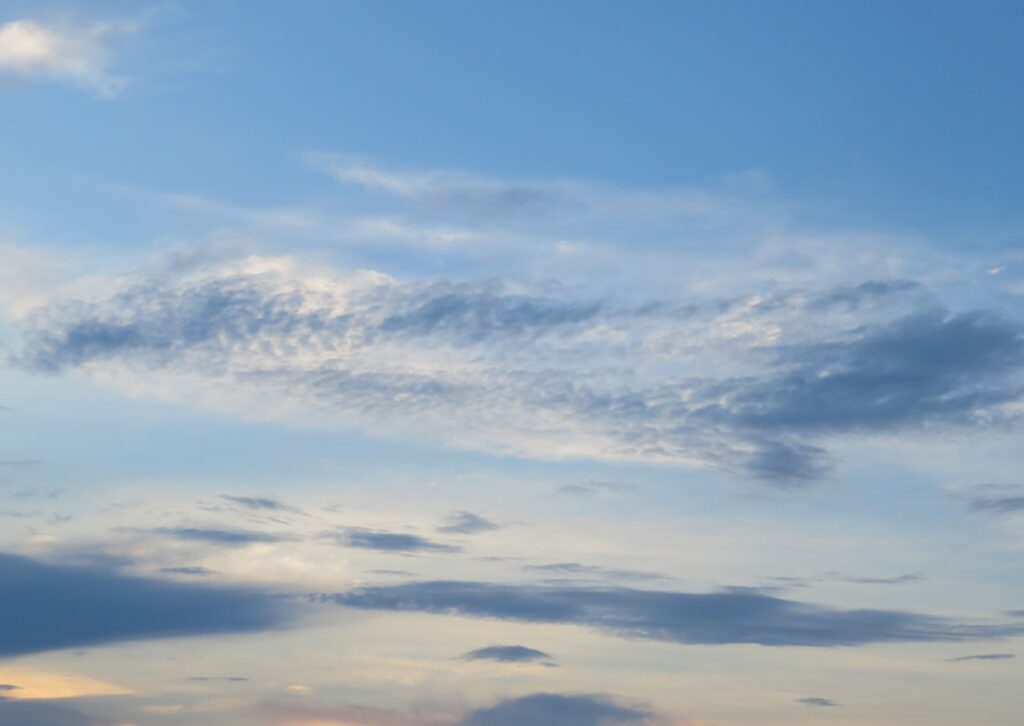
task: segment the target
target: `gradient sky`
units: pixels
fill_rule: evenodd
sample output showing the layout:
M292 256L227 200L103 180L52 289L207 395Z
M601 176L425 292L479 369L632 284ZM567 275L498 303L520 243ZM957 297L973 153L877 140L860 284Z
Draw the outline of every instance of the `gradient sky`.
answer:
M1019 724L1024 633L1024 450L1020 445L1024 392L1024 96L1024 5L1013 2L636 2L578 1L26 2L0 1L0 655L0 726L946 726Z

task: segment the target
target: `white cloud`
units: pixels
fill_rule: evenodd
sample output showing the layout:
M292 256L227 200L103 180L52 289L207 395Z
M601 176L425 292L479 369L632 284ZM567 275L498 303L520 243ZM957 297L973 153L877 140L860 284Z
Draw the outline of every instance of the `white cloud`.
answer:
M0 71L30 81L53 80L71 83L101 98L114 98L127 86L127 78L111 72L112 56L108 44L112 37L134 32L137 26L130 23L101 22L78 26L65 23L47 24L27 19L19 19L0 25Z

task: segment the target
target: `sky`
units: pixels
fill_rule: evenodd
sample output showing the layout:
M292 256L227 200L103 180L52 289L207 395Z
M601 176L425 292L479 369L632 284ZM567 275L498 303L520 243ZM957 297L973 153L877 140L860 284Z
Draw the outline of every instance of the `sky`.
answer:
M0 630L0 726L947 726L1019 724L1024 628L1024 451L1020 445L1024 410L1024 102L1019 94L1024 6L1015 2L674 2L548 1L54 2L0 0Z

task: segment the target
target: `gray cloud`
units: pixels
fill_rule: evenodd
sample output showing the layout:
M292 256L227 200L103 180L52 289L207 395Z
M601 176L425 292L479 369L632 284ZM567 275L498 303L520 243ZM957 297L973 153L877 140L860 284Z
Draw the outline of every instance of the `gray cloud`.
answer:
M1013 514L1024 510L1024 487L1013 485L981 485L961 494L969 511L985 514L996 515Z
M983 661L1008 660L1017 657L1013 654L1005 653L993 653L989 654L982 654L957 657L948 659L948 662Z
M665 579L664 575L646 571L626 569L612 569L572 562L561 562L538 565L524 565L522 570L551 575L576 576L590 576L606 578L617 580L650 580Z
M819 697L807 697L798 699L796 702L806 705L817 707L836 707L841 705L830 699Z
M500 525L493 522L480 515L466 511L459 511L448 515L447 523L437 528L439 532L458 534L473 534L500 529Z
M200 566L181 566L179 567L168 567L160 568L160 572L168 574L172 574L194 576L209 576L219 574L218 571Z
M0 631L0 657L118 641L227 632L241 632L271 629L284 624L285 614L278 601L270 597L232 588L190 585L103 572L92 569L55 566L12 555L0 554L0 620L8 625Z
M424 552L451 553L461 551L458 547L433 541L418 535L360 528L349 528L343 532L332 536L339 541L349 547L399 553L417 553Z
M463 726L522 726L526 724L533 726L620 726L624 724L652 723L653 713L640 708L623 706L604 695L565 695L550 693L539 693L504 701L492 707L475 711L467 715L462 722Z
M829 475L834 464L827 439L841 436L978 427L1007 420L1000 410L1021 397L1022 329L1020 323L986 311L961 313L933 310L888 319L849 302L907 288L911 283L875 281L818 295L850 309L837 318L792 295L767 303L706 305L679 316L679 305L655 304L640 307L518 290L500 282L407 284L339 282L335 292L296 278L227 270L202 275L176 269L134 284L104 300L50 305L24 321L19 366L49 372L113 362L144 372L183 373L261 395L279 394L379 432L409 427L453 444L528 455L587 456L698 463L786 487L812 484ZM734 327L756 331L768 326L776 331L770 339L732 334ZM611 491L593 483L562 487L568 493ZM656 346L674 346L655 356Z
M59 704L47 701L0 699L0 726L116 726L111 720L95 718L68 706L65 701Z
M282 537L267 533L238 530L232 530L186 527L175 527L173 528L159 528L151 530L162 535L182 540L229 546L241 546L260 543L270 543L282 541Z
M877 431L932 422L969 423L980 410L1017 399L1021 389L1005 386L1005 379L1024 361L1021 325L984 312L955 315L936 312L911 316L884 327L867 330L848 341L800 346L779 351L780 360L796 364L785 374L738 389L727 406L707 412L710 420L719 414L754 430Z
M238 496L228 495L222 495L222 498L232 503L248 509L274 511L292 511L291 508L274 499L259 497Z
M925 579L924 575L920 573L909 573L888 577L855 576L836 572L827 572L806 577L788 577L780 576L771 578L771 582L778 583L779 587L807 587L818 583L835 582L854 584L879 585L906 585L921 581Z
M493 645L467 652L460 657L464 660L494 660L502 662L530 662L540 660L551 660L552 656L542 651L518 645Z
M194 676L188 678L187 681L198 682L247 682L251 680L247 677L231 676Z
M851 646L877 642L955 642L1008 637L1024 633L1024 623L975 624L910 612L866 609L846 610L779 598L755 590L738 589L709 593L685 593L601 587L554 587L451 581L427 581L388 586L364 587L347 592L320 596L325 601L360 609L426 612L527 622L575 624L592 627L615 635L689 644L726 644L753 643L768 646Z

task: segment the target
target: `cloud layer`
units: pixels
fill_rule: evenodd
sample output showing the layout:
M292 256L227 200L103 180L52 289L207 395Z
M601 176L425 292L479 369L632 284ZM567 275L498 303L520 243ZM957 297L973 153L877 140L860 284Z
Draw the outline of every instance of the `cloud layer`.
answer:
M157 396L184 399L201 386L211 399L245 410L305 410L347 426L358 426L378 434L427 436L453 445L528 456L581 457L684 463L734 472L780 486L800 486L828 477L833 461L826 444L836 437L975 428L1004 421L1021 394L1022 328L1018 322L988 311L956 312L898 302L909 286L880 282L813 293L790 293L711 303L653 302L637 305L552 293L496 282L430 282L401 284L379 273L308 272L286 258L247 258L199 268L185 266L122 282L120 291L91 300L59 300L23 319L19 365L41 373L76 369L100 377L116 375ZM897 296L881 309L871 302Z

